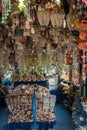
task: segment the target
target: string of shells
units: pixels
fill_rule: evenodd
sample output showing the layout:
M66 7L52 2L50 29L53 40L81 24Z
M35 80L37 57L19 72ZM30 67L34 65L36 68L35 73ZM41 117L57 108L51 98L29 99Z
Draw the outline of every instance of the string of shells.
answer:
M37 106L37 112L36 116L37 121L41 122L43 121L44 123L44 121L48 122L48 121L50 122L55 120L56 119L54 113L52 113L54 108L55 102L52 100L54 98L54 100L55 101L55 98L56 97L52 97L53 95L50 95L49 91L48 89L41 86L33 85L22 85L20 86L19 86L13 90L10 90L8 96L7 94L6 100L10 114L8 118L8 123L13 122L32 122L33 120L32 102L32 98L34 93L34 89L36 89Z
M13 82L23 81L21 82L25 81L23 82L27 81L26 82L34 81L32 82L39 81L45 81L47 79L43 76L30 75L22 74L24 75L16 76L15 76L13 80L15 81Z

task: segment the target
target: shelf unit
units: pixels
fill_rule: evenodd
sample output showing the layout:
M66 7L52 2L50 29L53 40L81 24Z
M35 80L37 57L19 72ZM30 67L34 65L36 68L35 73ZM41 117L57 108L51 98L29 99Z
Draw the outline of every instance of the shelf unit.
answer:
M72 120L75 127L75 130L87 130L87 113L84 108L81 102L79 97L77 96L75 96L75 98L72 109Z

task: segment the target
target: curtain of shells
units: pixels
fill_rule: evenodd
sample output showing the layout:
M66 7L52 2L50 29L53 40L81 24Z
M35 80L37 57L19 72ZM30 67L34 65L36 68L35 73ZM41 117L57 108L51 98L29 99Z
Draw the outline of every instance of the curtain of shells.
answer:
M70 6L70 9L68 14L66 16L62 5L58 5L53 1L45 1L44 0L45 4L38 2L35 4L36 1L31 1L31 3L27 9L29 15L31 20L29 21L27 17L24 16L24 13L20 12L18 8L17 2L13 2L12 5L12 11L10 15L9 20L5 26L6 34L4 34L3 30L2 32L1 36L0 34L1 44L3 43L4 53L6 53L7 54L4 59L9 59L10 52L12 51L12 43L13 45L13 50L15 50L14 57L14 65L15 63L18 65L20 76L24 73L30 73L32 72L37 73L42 75L46 66L48 72L53 64L54 65L58 68L57 69L56 73L61 73L64 68L64 64L68 65L67 70L70 64L72 64L72 69L74 69L73 73L74 77L77 70L75 67L75 63L77 60L78 51L77 50L77 37L75 33L76 31L79 32L79 23L82 17L82 13L83 13L81 5L81 1L80 0L75 3L74 1ZM2 57L0 61L0 62L5 64L5 62L7 67L12 62L9 62L9 60L4 62ZM0 56L2 56L1 53L0 51ZM3 29L3 26L0 28ZM10 5L9 3L9 7L10 9Z

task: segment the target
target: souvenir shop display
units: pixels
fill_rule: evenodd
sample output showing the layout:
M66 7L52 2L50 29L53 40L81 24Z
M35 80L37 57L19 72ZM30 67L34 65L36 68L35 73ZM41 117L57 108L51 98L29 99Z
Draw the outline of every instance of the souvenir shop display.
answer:
M87 0L1 0L0 3L0 69L1 87L5 86L8 93L4 94L4 98L6 98L6 104L8 108L9 112L8 119L8 123L6 123L10 125L10 129L19 129L15 126L28 127L27 129L33 130L35 125L41 129L47 130L52 128L56 121L56 116L54 113L55 103L61 102L62 106L71 112L72 112L72 121L76 130L86 130L87 128L87 92Z
M72 110L72 119L75 126L75 130L83 130L87 129L86 125L87 123L87 115L86 117L87 111L86 112L87 107L86 100L83 99L85 98L81 99L81 103L79 97L77 96L75 96L75 98Z
M10 90L8 95L6 97L6 101L8 108L8 109L10 113L8 119L8 123L15 122L31 122L33 121L32 104L32 99L34 92L35 89L36 91L37 105L37 109L36 120L39 122L49 122L47 121L51 122L56 120L56 118L54 114L55 113L51 113L54 111L55 101L55 96L51 95L50 94L48 89L41 86L35 85L31 85L27 84L29 85L21 85L12 90Z

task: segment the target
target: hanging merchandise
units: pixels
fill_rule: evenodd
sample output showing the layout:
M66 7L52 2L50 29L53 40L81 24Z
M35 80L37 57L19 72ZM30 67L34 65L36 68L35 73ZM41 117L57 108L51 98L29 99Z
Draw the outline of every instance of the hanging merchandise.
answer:
M70 31L68 30L63 31L65 32L61 32L61 38L62 36L61 40L62 46L65 45L67 46L68 45L72 42L72 36Z
M66 17L67 25L70 30L78 30L79 28L79 24L82 16L82 12L80 4L80 1L78 0L79 1L72 0L70 4L70 7L69 12Z
M24 33L23 31L21 38L20 42L22 43L20 44L26 44L26 36L25 38Z
M78 48L81 50L87 51L87 43L86 36L87 34L85 33L80 33L79 38L80 36L81 40L79 40L78 44ZM83 37L82 38L82 36L83 36Z
M35 34L35 30L33 26L31 26L30 30L31 34Z
M23 11L25 9L25 5L24 1L26 0L19 0L18 9L19 7L20 11Z
M22 12L30 23L33 23L31 22L35 21L35 15L33 10L35 9L32 10L32 15L31 12L31 8L30 4L31 4L30 0L18 0L18 3L17 1L7 0L2 0L2 19L1 23L6 23L8 18L10 15L11 12L12 14L12 15L16 13L16 15L19 10L20 14Z
M11 1L9 0L2 0L2 4L1 2L2 6L2 21L1 22L2 24L7 22L7 20L11 12Z
M79 27L80 33L81 31L85 33L87 30L87 22L86 24L87 20L87 14L84 15L86 16L84 16L79 24Z
M48 26L48 25L50 21L50 13L45 11L46 10L41 10L40 12L38 8L37 15L37 17L40 24L41 25L43 25Z
M73 58L72 60L71 54L67 53L66 56L66 63L67 65L71 65L73 62Z
M85 66L85 74L87 74L87 63Z
M82 50L87 51L87 31L86 33L87 29L87 23L83 21L86 20L87 15L86 14L79 25L80 32L79 37L80 39L78 41L78 48Z
M40 5L39 4L37 14L38 22L41 24L39 25L43 25L48 26L51 20L51 23L54 28L55 27L61 27L62 26L63 18L63 10L61 8L61 2L57 1L57 2L50 1L52 2L48 2L44 5L46 6Z
M78 43L78 48L82 50L87 51L87 42L82 41Z
M31 16L29 15L31 15L30 12L30 2L31 4L30 0L19 0L18 8L19 8L21 12L23 12L29 22L32 22Z
M61 7L61 0L56 0L57 5L60 7Z
M49 37L53 43L54 45L55 43L58 44L60 40L60 33L57 29L53 28L49 29Z
M82 4L85 9L87 6L87 0L82 0Z
M67 15L66 19L67 23L67 25L70 30L77 29L79 28L79 18L77 12L73 13L75 12L71 12Z
M15 63L15 51L13 49L10 53L9 60L10 64L14 65Z
M80 40L85 41L87 41L87 33L85 32L80 32L79 36Z
M80 23L79 25L79 29L83 31L86 31L87 29L87 23Z
M62 27L63 19L63 11L60 10L59 12L57 8L56 10L55 8L50 14L50 18L52 26L56 28L58 27ZM55 9L56 11L56 12L55 14Z

